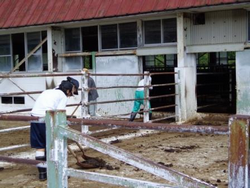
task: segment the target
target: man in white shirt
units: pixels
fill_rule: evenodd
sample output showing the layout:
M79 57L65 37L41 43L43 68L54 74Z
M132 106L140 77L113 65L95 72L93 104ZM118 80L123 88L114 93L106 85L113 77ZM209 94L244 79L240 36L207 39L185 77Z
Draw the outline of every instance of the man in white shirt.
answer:
M45 90L38 98L36 101L31 113L32 116L39 117L39 121L33 122L31 122L30 139L31 147L36 149L36 160L46 161L46 126L44 120L46 113L47 110L50 110L65 109L67 104L68 97L73 96L74 93L76 93L76 86L71 82L67 80L68 81L62 81L58 88L54 89ZM43 181L47 179L47 167L45 163L41 163L37 165L39 173L39 179ZM75 80L78 84L79 87L79 82Z
M134 121L135 117L136 117L137 113L140 109L140 106L144 104L144 99L141 98L144 98L144 87L139 87L141 88L137 88L135 92L135 99L137 99L139 100L135 100L134 103L133 109L131 113L131 115L129 121ZM144 79L143 79L139 81L138 86L144 86ZM152 111L150 111L149 114L149 118L151 121L152 115ZM152 78L150 76L149 79L149 85L151 85ZM149 103L149 108L151 108L150 101ZM153 89L153 87L148 88L151 89Z

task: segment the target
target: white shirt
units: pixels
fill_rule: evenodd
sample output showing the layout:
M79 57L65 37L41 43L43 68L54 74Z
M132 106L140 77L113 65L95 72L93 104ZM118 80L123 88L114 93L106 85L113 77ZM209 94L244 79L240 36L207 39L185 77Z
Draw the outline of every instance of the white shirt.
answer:
M55 89L50 89L42 92L42 94L38 97L32 110L31 113L32 116L41 117L45 117L47 109L48 110L55 110L60 109L64 110L66 107L68 98L67 97L61 90Z
M139 81L138 86L144 86L144 79L143 79ZM142 87L135 89L138 91L144 91L144 88ZM152 79L150 76L149 78L149 85L151 85L151 81ZM149 87L149 89L153 89L153 87Z

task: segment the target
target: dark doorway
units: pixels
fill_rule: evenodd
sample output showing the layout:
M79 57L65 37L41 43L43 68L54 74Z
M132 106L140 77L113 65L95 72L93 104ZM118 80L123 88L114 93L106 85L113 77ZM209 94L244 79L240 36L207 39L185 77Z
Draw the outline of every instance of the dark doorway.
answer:
M143 71L149 71L150 73L169 72L174 72L174 69L177 65L177 55L175 54L171 54L169 55L160 55L144 56L143 59ZM165 74L163 75L156 75L152 76L152 84L159 84L174 83L175 81L175 75L173 74ZM172 86L154 87L153 90L150 90L150 96L155 96L171 94L175 94L175 87L173 84ZM165 97L154 99L151 100L151 104L152 108L170 105L174 105L175 103L175 96L171 96L173 97ZM175 110L175 107L161 109L158 111L172 112L176 111Z
M220 113L236 113L236 91L235 86L236 86L235 63L235 52L217 52L215 53L202 53L198 54L197 59L197 86L196 88L197 94L198 112L215 113L215 112Z

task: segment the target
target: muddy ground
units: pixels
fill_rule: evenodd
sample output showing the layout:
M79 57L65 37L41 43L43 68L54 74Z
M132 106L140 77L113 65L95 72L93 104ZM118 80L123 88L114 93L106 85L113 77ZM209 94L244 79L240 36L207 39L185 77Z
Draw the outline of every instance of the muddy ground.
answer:
M164 165L170 168L196 178L212 184L221 188L227 187L228 183L228 136L224 135L217 135L211 134L207 135L188 133L171 133L161 132L143 131L146 134L124 140L117 139L110 144L131 152L137 155ZM15 188L47 188L46 181L41 183L38 179L38 174L35 166L23 165L8 165L1 163L0 170L0 188L10 187ZM91 149L85 149L87 155L93 156L103 159L110 168L101 168L86 170L90 171L113 175L133 178L161 183L168 183L162 179L137 168L129 165L98 152ZM25 130L5 133L0 133L0 148L5 147L10 145L25 144L29 143L29 129ZM211 115L189 122L190 124L205 125L217 125L215 126L228 125L228 115ZM118 186L94 182L93 181L77 179L71 177L69 180L69 187L75 188L79 187L94 188L112 188ZM119 136L137 132L139 134L137 130L129 130L119 129L91 135L99 139L114 136ZM29 152L34 153L35 151L28 147L21 149L17 149L9 151L0 151L0 156L13 156L21 152ZM0 130L12 127L27 126L28 122L14 122L0 121ZM80 169L75 163L76 161L70 153L69 155L69 167ZM82 153L78 151L78 156Z

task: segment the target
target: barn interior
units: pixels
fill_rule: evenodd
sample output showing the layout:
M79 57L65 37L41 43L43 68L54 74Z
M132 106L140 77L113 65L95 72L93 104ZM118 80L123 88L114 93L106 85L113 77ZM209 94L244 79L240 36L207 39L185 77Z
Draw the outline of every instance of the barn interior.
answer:
M196 86L197 108L197 112L206 113L227 113L232 114L236 113L236 85L235 62L235 52L215 52L213 53L200 53L196 55L197 69L197 82ZM177 67L177 55L173 54L165 55L143 56L143 71L148 71L152 73L161 72L174 72L175 67ZM150 96L156 96L175 93L175 87L173 84L172 86L156 87L152 90L150 90ZM152 80L152 84L175 83L175 74L169 74L167 75L155 75ZM151 104L153 108L155 107L175 104L175 98L173 95L172 97L158 98L151 100ZM162 109L162 111L167 112L175 112L175 107L169 107L171 108Z

